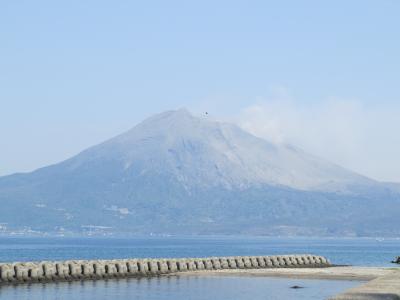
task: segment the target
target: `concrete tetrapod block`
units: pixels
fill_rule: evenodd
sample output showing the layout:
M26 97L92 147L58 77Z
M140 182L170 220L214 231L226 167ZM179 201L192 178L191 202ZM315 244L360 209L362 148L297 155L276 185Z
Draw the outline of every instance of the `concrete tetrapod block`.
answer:
M317 267L321 267L321 261L319 257L317 256L312 257L314 258L315 266Z
M16 280L16 273L14 268L15 264L2 264L0 269L1 277L2 282L12 282Z
M243 260L245 268L252 268L252 264L249 257L243 257Z
M301 258L303 262L303 266L304 268L308 268L310 266L310 262L307 257L303 256L300 256L300 258Z
M189 271L193 271L197 270L197 267L194 261L195 260L189 259L187 262L188 269Z
M282 268L286 268L286 266L287 268L286 263L284 259L283 256L278 256L276 257L279 263L279 267Z
M295 266L292 261L290 257L291 256L286 256L286 255L282 257L283 260L285 264L285 267L290 268L296 267Z
M41 263L33 262L28 262L30 263L26 263L26 265L28 268L28 272L29 280L27 281L33 282L37 282L44 279L44 272L43 267Z
M318 263L319 267L323 267L325 265L323 257L319 256L317 256L317 259L316 259Z
M175 273L176 272L179 270L177 262L177 260L173 259L168 259L167 262L167 264L169 272Z
M118 277L118 271L114 261L110 260L104 260L105 272L104 277L109 278Z
M1 264L0 269L0 282L27 282L31 281L31 277L30 276L32 267L34 267L34 264L29 262L20 262L22 263L17 262L19 263L7 264Z
M294 258L296 259L297 263L297 267L302 267L304 266L304 262L301 256L296 255Z
M298 262L296 258L294 258L296 257L292 255L288 255L287 258L288 264L291 266L289 267L296 268L298 267Z
M213 269L218 270L222 269L221 268L221 263L219 258L211 258L212 266L213 264Z
M179 259L179 261L178 259L176 263L177 265L178 271L183 272L188 270L187 266L187 262L186 259Z
M281 263L282 263L285 268L290 268L291 266L291 262L288 256L286 255L280 256L280 259L279 259Z
M83 261L81 262L82 272L82 278L88 279L91 278L95 278L94 261Z
M106 275L105 265L103 261L101 260L97 260L92 262L93 266L93 273L94 271L93 277L97 279L104 278Z
M279 268L280 266L280 264L276 256L271 256L270 258L272 262L273 267L275 268Z
M303 264L303 260L296 256L297 255L293 255L292 254L291 259L293 263L296 267L297 268L301 268L302 264Z
M112 267L114 271L113 273L114 277L121 277L121 273L119 272L118 265L122 262L120 262L117 260L114 259L109 262L109 263L111 267ZM125 268L126 270L126 265Z
M203 262L204 265L206 270L212 270L213 268L213 264L211 260L212 259L204 259Z
M43 264L45 262L37 262L39 263L34 263L32 264L31 275L31 281L42 281L46 279L44 275L44 271Z
M308 268L312 267L313 264L308 256L309 255L303 255L303 257L304 265Z
M6 282L6 280L3 280L3 277L2 274L3 276L2 271L2 266L6 264L3 263L0 263L0 284L4 282Z
M80 261L68 261L69 271L70 274L72 279L78 279L82 278L82 266Z
M282 258L284 262L286 268L290 268L292 267L292 263L288 255L283 255Z
M258 256L257 258L258 264L260 268L266 268L266 264L264 258L265 257Z
M318 266L321 267L324 265L324 262L321 256L317 256L316 259Z
M273 262L271 258L272 257L264 257L265 265L266 263L266 268L273 268L274 266Z
M228 259L227 257L228 264L230 269L237 269L236 259L234 258L229 257Z
M325 259L321 256L318 256L318 259L321 265L323 265L325 263Z
M168 265L167 260L163 259L161 261L160 259L158 263L159 265L159 270L161 274L166 274L170 272L169 270L169 266Z
M314 266L314 262L311 256L307 255L304 255L304 260L306 263L306 267L309 268L313 268Z
M47 280L52 280L57 278L57 274L56 263L52 262L44 262L41 264L43 269L44 277Z
M149 273L152 275L156 275L160 274L160 272L158 264L158 260L156 259L151 259L148 261L149 269Z
M15 277L16 281L23 282L27 282L31 281L30 274L31 267L29 266L32 264L28 263L17 263L19 264L15 264L14 268L15 272Z
M96 264L95 265L95 272L96 278L100 277L101 275L101 278L108 278L112 277L109 271L109 266L108 261L104 260L98 260Z
M316 266L318 267L322 267L323 265L323 264L322 260L320 256L316 256L315 258Z
M225 257L221 257L223 258L220 258L221 269L229 269L228 259Z
M281 257L280 255L280 259L284 262L283 263L285 266L285 268L290 268L291 266L291 262L288 255L282 255Z
M318 266L321 267L323 265L323 261L321 257L320 256L316 256L315 259Z
M56 266L57 278L60 278L61 280L66 279L70 279L71 276L70 276L68 263L64 262L56 262Z
M325 257L321 257L322 261L324 266L331 266L331 262L326 258Z
M148 261L145 259L140 259L142 260L138 260L138 264L139 270L140 275L145 276L149 274L150 272L149 273L149 268Z
M44 268L43 266L44 262L36 262L32 263L27 263L28 266L29 264L29 273L30 281L36 282L37 281L42 281L46 280L44 273ZM15 264L14 265L15 270L19 264L20 263L17 263Z
M114 260L103 260L105 267L105 277L107 278L111 278L118 277L118 271Z
M305 258L310 268L311 267L323 267L328 265L322 263L323 259L322 261L321 257L309 255L306 255Z
M250 260L252 268L259 268L259 264L257 258L258 257L250 257Z
M9 278L15 278L15 273L14 266L10 265L12 264L7 264L3 263L0 266L0 276L1 282L9 282Z
M246 268L245 267L244 261L243 257L235 257L235 261L236 261L237 268L242 269Z
M310 262L311 262L313 267L318 267L318 263L316 257L311 255L309 257Z
M139 275L140 272L139 271L138 260L134 259L127 261L127 266L128 272L130 276L135 276Z
M29 274L29 267L24 263L19 263L14 266L15 274L15 279L18 281L22 282L27 281L30 279Z
M112 261L114 262L116 269L116 276L119 277L126 277L128 274L128 270L127 261L125 260L116 260Z
M289 264L291 268L297 268L298 266L298 262L296 258L294 257L296 256L290 255L287 256L288 264Z
M277 259L279 263L279 267L283 268L287 267L286 263L283 256L277 256Z
M196 269L199 270L204 270L205 268L204 264L202 259L197 259L194 261L196 265Z

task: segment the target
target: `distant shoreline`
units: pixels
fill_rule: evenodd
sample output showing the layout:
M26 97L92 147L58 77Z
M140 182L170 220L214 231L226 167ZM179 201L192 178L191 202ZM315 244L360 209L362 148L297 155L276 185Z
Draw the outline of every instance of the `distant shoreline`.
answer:
M312 239L335 240L353 240L355 239L383 241L388 240L400 240L400 236L349 236L305 236L301 235L295 236L287 235L289 236L281 235L276 236L272 235L260 235L238 234L219 234L221 235L213 234L134 234L128 235L124 233L108 234L70 234L61 235L53 233L35 234L0 234L0 238L41 238L70 239L83 238L104 239L111 238L120 239L143 238L211 238L220 238L233 239L237 238L270 239L307 239L312 240Z

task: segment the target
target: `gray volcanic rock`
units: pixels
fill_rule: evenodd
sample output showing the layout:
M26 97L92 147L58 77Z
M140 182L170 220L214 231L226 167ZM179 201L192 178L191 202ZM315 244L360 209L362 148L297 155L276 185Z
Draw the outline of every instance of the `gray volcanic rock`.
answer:
M290 145L277 145L251 135L234 125L212 121L205 117L195 117L185 110L164 112L146 120L127 132L82 152L66 161L25 174L16 174L0 178L0 221L4 228L12 229L37 230L48 232L103 232L124 233L223 234L313 235L399 235L400 231L396 215L400 215L399 194L392 188L306 153Z

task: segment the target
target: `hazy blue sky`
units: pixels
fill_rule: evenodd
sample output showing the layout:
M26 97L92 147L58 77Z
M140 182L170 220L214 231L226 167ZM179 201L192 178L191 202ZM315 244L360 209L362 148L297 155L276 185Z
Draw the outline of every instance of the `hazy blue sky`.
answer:
M62 160L89 146L122 132L148 116L164 110L185 107L198 114L206 110L215 118L232 120L258 135L281 142L294 143L309 151L377 179L400 181L400 38L400 0L307 1L71 1L0 1L0 175L29 170Z

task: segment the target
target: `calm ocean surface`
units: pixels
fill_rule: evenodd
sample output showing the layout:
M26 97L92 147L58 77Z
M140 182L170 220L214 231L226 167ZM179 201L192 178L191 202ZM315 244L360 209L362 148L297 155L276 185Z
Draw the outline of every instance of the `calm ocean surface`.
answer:
M400 239L325 239L246 237L145 237L127 239L101 238L0 238L0 262L11 261L58 260L71 259L101 259L143 257L193 257L247 255L262 255L308 253L327 256L334 264L345 264L371 266L391 266L390 261L396 256L400 255ZM167 278L131 279L45 284L40 284L0 287L0 299L110 299L173 299L181 300L186 299L322 299L360 283L352 281L304 280L273 278L225 277L178 277ZM290 289L291 285L300 285L306 288L296 290Z

